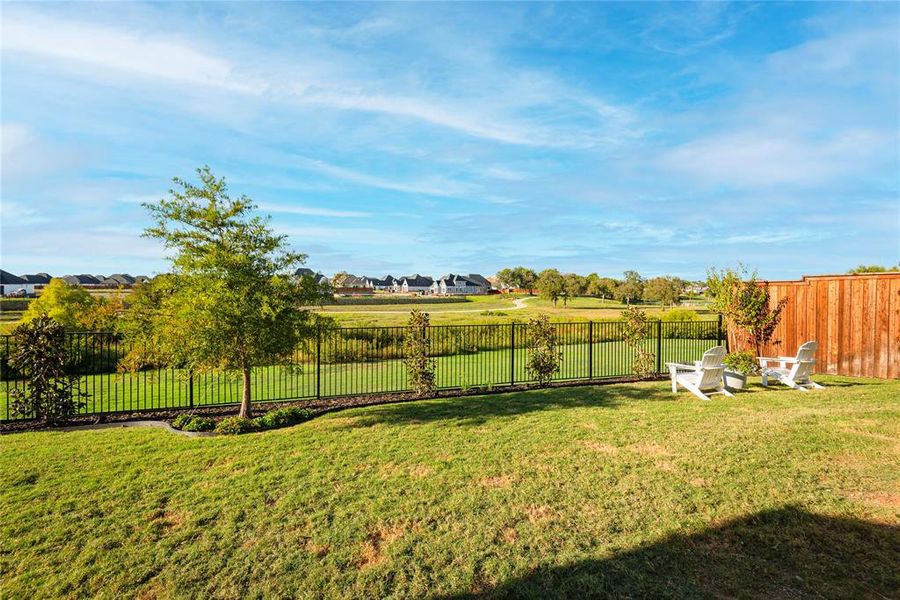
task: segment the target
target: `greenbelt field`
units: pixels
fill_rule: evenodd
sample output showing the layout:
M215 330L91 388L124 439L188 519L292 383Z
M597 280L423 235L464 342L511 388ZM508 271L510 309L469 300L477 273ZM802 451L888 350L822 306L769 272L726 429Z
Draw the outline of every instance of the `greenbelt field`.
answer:
M290 428L234 437L186 438L153 428L11 434L0 437L0 540L0 597L204 598L467 598L471 597L890 598L900 589L900 403L900 382L821 377L827 389L809 394L753 388L732 398L702 402L685 393L673 396L665 383L568 388L386 405L333 413Z

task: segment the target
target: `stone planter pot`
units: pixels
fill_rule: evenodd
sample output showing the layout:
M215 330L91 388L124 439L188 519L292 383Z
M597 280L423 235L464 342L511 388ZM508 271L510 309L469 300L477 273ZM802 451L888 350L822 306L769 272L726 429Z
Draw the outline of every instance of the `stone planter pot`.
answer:
M745 387L747 380L747 375L737 371L731 371L726 369L724 372L724 382L726 387L733 390L740 390Z

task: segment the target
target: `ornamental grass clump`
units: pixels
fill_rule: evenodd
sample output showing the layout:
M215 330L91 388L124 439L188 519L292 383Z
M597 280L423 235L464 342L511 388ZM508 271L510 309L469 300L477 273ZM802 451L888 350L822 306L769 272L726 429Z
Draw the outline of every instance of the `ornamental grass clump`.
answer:
M15 387L9 391L11 413L17 416L36 419L46 424L59 424L67 421L86 405L85 400L90 394L80 389L77 377L67 373L68 354L64 327L44 314L16 327L13 333L13 345L8 365L23 375L25 382L23 388Z
M530 351L526 365L527 370L531 377L543 388L551 382L553 376L559 371L562 355L558 347L558 342L555 328L551 325L547 315L541 315L528 321L528 346Z
M431 341L426 333L430 322L429 314L416 309L411 311L404 338L404 360L409 385L418 396L424 396L432 392L435 387L435 360L430 357Z

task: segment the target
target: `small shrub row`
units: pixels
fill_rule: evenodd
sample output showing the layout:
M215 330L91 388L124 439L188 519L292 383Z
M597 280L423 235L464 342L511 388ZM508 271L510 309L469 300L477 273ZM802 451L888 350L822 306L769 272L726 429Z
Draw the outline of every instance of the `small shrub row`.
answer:
M216 423L213 419L199 415L184 413L175 418L172 423L173 427L180 430L190 432L195 432L210 431L216 428Z
M273 410L259 417L252 419L237 417L227 417L219 421L214 430L221 434L234 435L288 426L303 422L312 418L313 412L309 409L297 407L287 407Z
M4 312L9 311L11 312L16 311L23 311L27 310L33 298L0 298L0 311Z

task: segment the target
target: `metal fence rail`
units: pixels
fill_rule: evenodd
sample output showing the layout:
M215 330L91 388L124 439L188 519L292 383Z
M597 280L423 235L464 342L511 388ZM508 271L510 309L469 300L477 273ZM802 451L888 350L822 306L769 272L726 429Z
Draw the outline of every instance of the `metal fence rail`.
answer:
M253 402L404 392L409 390L403 356L404 327L347 327L324 331L302 348L298 348L289 364L253 368L252 374ZM67 333L70 374L77 376L80 388L90 395L81 414L96 414L166 408L210 406L239 403L241 396L241 379L234 373L194 373L171 367L149 368L133 373L118 371L118 365L130 348L129 343L114 333ZM426 331L436 369L436 384L439 389L497 388L534 381L527 369L530 342L529 325L520 323L505 324L429 326ZM633 350L623 341L624 323L615 320L554 324L562 360L554 381L598 380L632 375ZM720 321L651 322L644 343L656 357L656 371L662 374L666 362L688 362L698 359L706 349L725 343L725 332ZM22 377L7 362L14 343L12 336L1 336L0 347L0 421L17 418L10 412L10 392L25 385Z

